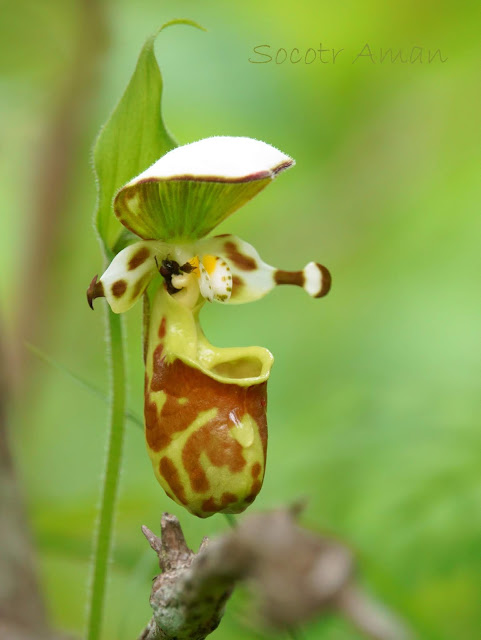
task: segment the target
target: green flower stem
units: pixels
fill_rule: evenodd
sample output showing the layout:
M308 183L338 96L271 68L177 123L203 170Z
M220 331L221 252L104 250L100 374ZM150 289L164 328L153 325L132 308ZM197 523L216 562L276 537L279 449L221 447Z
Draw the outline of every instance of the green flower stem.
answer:
M235 528L237 527L237 522L234 515L225 513L224 515L230 527Z
M119 315L114 314L108 307L107 332L109 346L108 355L111 374L111 402L106 463L101 496L100 511L96 533L93 566L93 573L87 624L87 640L99 640L101 632L104 608L108 567L112 545L115 510L119 484L125 426L125 400L126 390L124 344L122 321Z

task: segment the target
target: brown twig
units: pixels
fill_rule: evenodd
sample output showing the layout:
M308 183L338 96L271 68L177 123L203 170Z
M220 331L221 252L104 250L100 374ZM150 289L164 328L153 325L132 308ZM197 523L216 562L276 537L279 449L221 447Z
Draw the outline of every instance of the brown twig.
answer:
M160 539L144 526L143 532L158 557L163 573L154 580L150 601L154 616L138 640L203 640L219 625L227 599L238 581L245 581L255 594L261 620L267 626L277 630L294 630L318 614L337 612L347 618L372 640L407 640L410 636L401 624L381 605L373 600L356 585L353 577L354 565L351 551L337 541L312 534L299 526L296 521L296 509L285 509L249 516L237 528L207 544L205 540L196 555L187 546L178 520L173 515L163 514Z
M150 603L154 611L154 616L138 640L166 640L176 638L180 640L201 640L217 628L223 614L225 603L230 595L233 585L231 577L227 579L216 571L213 576L208 564L209 556L206 552L208 540L204 539L197 555L188 548L179 522L175 516L165 513L162 518L161 527L161 539L144 526L142 530L152 548L157 554L162 572L154 581Z

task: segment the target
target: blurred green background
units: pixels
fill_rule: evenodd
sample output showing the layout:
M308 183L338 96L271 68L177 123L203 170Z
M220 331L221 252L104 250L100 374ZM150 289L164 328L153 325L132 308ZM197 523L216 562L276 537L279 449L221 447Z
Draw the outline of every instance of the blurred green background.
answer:
M92 221L96 195L89 158L96 133L123 92L145 38L165 21L182 16L198 21L208 32L175 26L160 35L156 49L164 80L164 118L180 144L212 135L244 135L264 139L295 158L298 165L219 228L219 233L233 232L255 245L267 262L286 269L297 269L313 258L330 267L334 285L328 298L314 302L300 290L279 289L257 304L225 308L214 304L202 313L207 336L219 346L261 344L277 357L270 383L268 464L264 488L251 509L267 509L306 496L305 526L337 535L355 549L367 588L406 619L421 639L478 640L481 636L481 397L479 386L481 358L480 239L480 18L478 2L299 1L284 4L270 0L237 3L139 0L104 3L87 0L21 1L3 4L0 28L0 108L2 232L0 236L1 313L9 344L15 395L11 420L15 453L33 531L40 577L52 622L57 628L79 633L84 623L88 568L106 436L106 405L63 374L34 357L22 347L25 339L102 389L107 389L102 303L91 313L84 292L93 275L103 270ZM191 546L227 528L222 516L198 521L167 498L154 479L139 428L128 423L114 556L109 587L105 639L132 640L151 616L148 599L156 562L139 529L142 523L157 531L163 509L178 514ZM271 51L315 48L344 49L334 63L252 64L254 45L270 44ZM129 408L141 415L143 378L140 337L140 308L128 312ZM212 637L227 640L263 637L249 623L242 592L229 603L224 621ZM358 640L359 634L335 616L308 625L303 632L306 639ZM403 49L407 58L413 47L424 47L424 63L379 63L379 48ZM354 59L368 42L377 60ZM445 61L426 62L427 52L439 48Z

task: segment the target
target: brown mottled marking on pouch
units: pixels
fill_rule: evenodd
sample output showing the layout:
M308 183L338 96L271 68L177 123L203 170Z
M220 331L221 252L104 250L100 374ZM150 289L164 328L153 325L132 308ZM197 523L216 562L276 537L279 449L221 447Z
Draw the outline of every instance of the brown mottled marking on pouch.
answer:
M319 293L315 297L317 298L325 296L329 291L331 287L332 279L331 275L328 269L324 266L316 262L316 265L319 269L321 273L321 289Z
M235 473L242 471L246 464L243 454L242 447L231 435L228 422L224 416L219 422L218 416L193 433L185 443L182 453L182 461L189 476L192 489L198 493L202 493L208 490L210 485L204 469L200 461L201 452L205 452L211 464L216 467L228 466L230 472Z
M248 504L252 503L255 499L260 491L260 490L262 486L262 481L260 480L256 480L252 485L251 490L248 496L246 497L244 502Z
M170 442L170 436L161 429L159 429L159 413L158 408L155 402L150 402L146 384L146 389L144 409L145 427L145 435L147 443L150 449L156 452L166 447Z
M139 266L145 262L150 255L150 250L146 247L142 247L133 255L128 264L128 270L135 270Z
M221 501L221 506L225 508L226 507L230 504L238 501L238 497L234 494L229 492L225 492L222 494Z
M207 513L212 513L218 511L218 508L216 503L213 497L211 497L203 501L202 506L202 510Z
M184 489L177 470L174 464L170 458L164 456L161 459L159 465L159 471L160 473L169 485L174 494L183 505L187 504Z
M125 292L127 288L127 282L124 280L119 280L115 282L114 282L112 286L112 293L114 297L118 298L122 297Z
M216 512L220 510L225 509L230 504L238 502L238 498L236 495L229 492L224 492L221 497L220 504L217 504L214 498L211 497L203 501L202 506L202 511L209 513Z
M172 434L187 429L201 409L191 405L188 390L183 381L183 377L178 367L173 368L165 363L165 359L162 355L163 347L159 344L152 354L153 364L153 373L149 388L145 389L145 407L146 437L150 448L155 451L159 451L170 443ZM159 416L150 411L150 392L165 391L167 397ZM187 397L188 401L179 408L178 400L183 397ZM195 386L191 395L195 396ZM177 360L173 363L182 363Z
M163 360L162 356L163 350L163 344L161 343L156 347L153 353L153 356L154 362L159 362L160 364ZM151 384L151 388L153 388L152 386Z
M166 333L166 318L167 317L163 316L160 324L158 333L159 337L161 340L165 337Z
M261 464L258 462L257 462L252 465L251 470L252 477L255 479L257 479L261 472Z
M251 495L257 495L259 492L262 486L262 481L260 480L256 480L253 484L251 490Z
M292 271L277 270L274 275L274 279L277 285L294 285L302 287L304 286L305 280L304 273L301 271Z
M265 456L267 444L266 397L266 382L248 387L242 387L236 384L222 383L209 377L204 373L178 359L168 364L163 356L160 344L152 355L153 374L145 394L146 437L150 448L156 452L167 446L175 433L187 429L200 413L216 408L217 412L216 416L189 437L184 446L182 458L194 490L201 492L206 491L209 487L208 481L199 459L201 452L206 453L212 465L219 467L226 466L233 472L242 470L246 464L242 452L242 446L232 437L230 430L247 413L256 421ZM156 408L154 413L150 399L150 392L164 391L167 397L159 416ZM178 398L188 398L187 402L179 408Z
M144 397L145 438L150 449L156 452L166 447L170 442L170 435L160 428L160 420L158 408L156 402L150 400L150 390L152 386L149 382L148 376L145 374ZM154 351L153 356L154 363L157 363L157 366L160 367L163 359L162 357L163 345L159 344Z
M234 242L230 241L224 243L225 250L227 253L227 258L236 266L240 269L246 271L251 271L257 269L257 264L254 258L245 255L241 253Z
M231 384L224 384L211 380L213 384L210 391L214 393L212 398L213 406L217 406L218 410L217 415L201 428L191 435L184 445L182 456L184 466L190 477L192 490L202 492L208 489L208 480L200 461L201 452L205 452L211 464L217 467L227 466L232 473L240 472L246 466L242 446L232 436L230 431L243 417L247 413L254 419L257 424L265 458L267 443L266 396L266 382L246 388Z

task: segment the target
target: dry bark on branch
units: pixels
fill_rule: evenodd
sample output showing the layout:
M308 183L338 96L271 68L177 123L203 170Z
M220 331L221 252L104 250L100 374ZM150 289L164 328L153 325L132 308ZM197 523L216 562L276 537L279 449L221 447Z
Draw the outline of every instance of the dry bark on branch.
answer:
M177 638L181 640L202 640L217 628L223 614L225 603L230 595L235 579L230 575L223 575L223 571L217 571L213 576L206 565L209 556L204 553L207 543L205 538L197 555L187 547L180 524L175 516L165 513L161 522L161 538L156 537L146 526L141 528L153 550L157 553L162 573L154 580L150 602L154 612L154 617L138 640L163 640Z
M196 555L187 546L179 523L175 516L165 513L162 518L160 539L144 526L142 531L158 556L162 572L154 581L150 601L153 611L153 618L137 640L203 640L217 627L222 617L225 604L237 582L244 580L256 596L261 621L269 627L280 630L296 628L315 616L327 611L336 611L351 620L366 636L375 640L407 640L410 636L398 621L383 607L367 596L355 583L353 576L354 565L351 551L336 541L315 535L301 528L295 521L295 509L285 509L267 513L255 514L243 520L235 530L208 543L205 539Z

